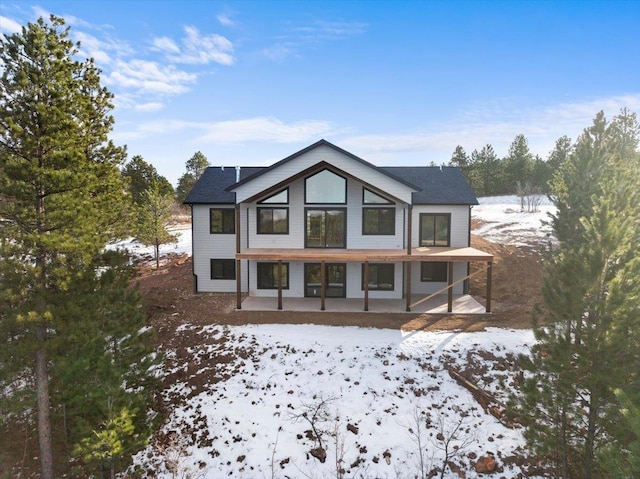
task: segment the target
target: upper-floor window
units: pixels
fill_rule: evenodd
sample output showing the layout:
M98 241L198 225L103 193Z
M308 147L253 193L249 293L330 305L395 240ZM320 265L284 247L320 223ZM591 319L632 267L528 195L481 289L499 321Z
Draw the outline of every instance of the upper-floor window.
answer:
M327 169L325 169L305 179L305 203L310 204L346 204L346 193L347 183L346 179L338 175Z
M257 234L289 234L289 223L288 208L260 207L257 210Z
M393 204L393 202L382 196L366 188L363 188L363 204Z
M235 234L235 209L231 208L210 208L210 234Z
M395 208L373 208L365 207L363 208L362 225L362 231L363 235L395 235Z
M450 228L451 214L439 214L425 213L420 215L419 246L450 246Z
M260 204L289 204L288 195L289 191L287 187L285 189L278 192L258 202Z

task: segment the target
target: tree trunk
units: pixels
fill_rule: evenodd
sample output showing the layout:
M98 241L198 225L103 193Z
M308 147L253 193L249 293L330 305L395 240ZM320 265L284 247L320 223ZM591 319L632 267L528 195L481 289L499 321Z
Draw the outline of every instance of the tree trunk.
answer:
M587 434L585 442L585 448L583 462L583 479L592 479L594 476L594 456L596 428L596 423L598 419L598 399L595 395L594 391L592 389L590 400L588 417Z
M154 246L155 252L156 268L158 271L159 267L159 245L157 242Z
M35 373L37 397L37 415L41 473L41 479L53 479L54 475L52 441L50 414L47 357L44 341L46 333L45 326L38 326L36 330L36 337L40 345L36 352L35 363Z

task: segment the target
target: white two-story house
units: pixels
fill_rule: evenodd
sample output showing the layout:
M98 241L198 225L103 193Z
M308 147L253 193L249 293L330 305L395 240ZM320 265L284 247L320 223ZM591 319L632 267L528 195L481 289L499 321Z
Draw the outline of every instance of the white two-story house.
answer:
M487 312L490 308L490 294L492 255L470 247L471 208L478 201L459 169L450 167L378 167L326 141L322 140L268 167L207 168L184 201L191 206L193 235L193 273L196 292L236 292L238 309L246 292L250 296L273 297L281 310L283 297L318 297L323 310L326 298L362 298L364 311L368 309L368 299L406 299L406 310L410 311L416 297L448 292L450 312L452 294L463 294L467 287L470 262L479 261L487 264Z

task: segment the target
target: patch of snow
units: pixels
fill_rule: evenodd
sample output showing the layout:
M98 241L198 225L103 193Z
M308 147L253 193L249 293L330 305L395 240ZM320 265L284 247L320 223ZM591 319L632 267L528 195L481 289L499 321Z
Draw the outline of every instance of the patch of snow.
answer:
M177 438L170 447L159 450L150 446L135 457L135 465L152 468L154 477L168 478L187 473L196 477L304 477L315 478L336 477L336 460L346 472L345 477L388 477L411 478L419 471L415 432L420 429L428 471L443 464L444 456L437 434L443 430L446 436L459 422L462 427L452 445L460 445L467 439L472 441L453 462L469 474L474 474L473 459L491 451L505 468L504 477L515 477L520 471L518 467L501 461L525 446L521 430L507 428L481 408L467 391L452 379L445 368L445 361L462 364L470 351L486 350L496 355L525 353L534 340L532 331L493 329L475 333L384 330L365 328L267 324L239 326L208 326L200 329L202 343L193 347L188 370L195 375L209 376L213 369L227 380L207 385L197 394L183 383L176 383L166 394L182 396L183 403L172 411L162 433ZM316 424L327 452L327 461L322 463L308 453L319 443L308 436L311 425L306 419L323 400L327 420L318 420ZM230 362L215 362L208 359L221 354L234 355ZM448 469L445 478L459 477ZM187 363L175 367L187 370ZM218 340L224 333L227 343ZM388 464L384 457L387 451L390 455Z
M519 197L515 195L487 197L477 198L480 204L472 208L472 218L479 220L482 224L471 232L493 242L518 246L537 246L551 240L550 215L555 213L556 208L546 196L541 197L541 201L537 212L522 211Z

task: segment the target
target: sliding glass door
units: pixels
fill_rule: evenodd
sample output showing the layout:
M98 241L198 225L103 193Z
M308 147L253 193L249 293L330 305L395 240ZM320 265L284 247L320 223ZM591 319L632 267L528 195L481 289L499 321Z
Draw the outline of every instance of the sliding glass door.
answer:
M306 218L305 247L312 248L346 248L346 209L306 209Z

